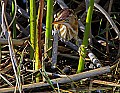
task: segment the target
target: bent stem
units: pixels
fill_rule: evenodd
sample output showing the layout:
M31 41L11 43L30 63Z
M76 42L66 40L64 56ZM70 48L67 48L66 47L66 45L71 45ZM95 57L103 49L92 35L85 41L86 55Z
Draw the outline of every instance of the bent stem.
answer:
M86 50L88 46L88 40L90 32L91 27L91 23L93 11L94 5L94 0L90 0L89 3L88 11L86 21L86 23L84 35L82 45L80 47L80 55L78 67L77 73L79 73L84 70L84 66L85 60L84 60L86 56L86 52L88 52Z

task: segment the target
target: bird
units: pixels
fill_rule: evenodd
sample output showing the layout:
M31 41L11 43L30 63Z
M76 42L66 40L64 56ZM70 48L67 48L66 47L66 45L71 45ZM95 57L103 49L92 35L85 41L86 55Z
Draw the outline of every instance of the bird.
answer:
M78 37L78 20L77 16L72 9L64 8L66 9L63 9L57 13L53 23L54 26L54 30L58 31L58 33L59 37L60 37L65 40L68 41L74 38L76 41Z

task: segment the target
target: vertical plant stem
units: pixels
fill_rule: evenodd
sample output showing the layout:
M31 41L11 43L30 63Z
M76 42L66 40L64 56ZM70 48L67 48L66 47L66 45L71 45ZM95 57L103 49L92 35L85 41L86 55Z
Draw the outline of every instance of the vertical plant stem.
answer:
M30 0L30 40L31 44L30 51L30 59L33 59L34 56L35 44L36 39L35 41L36 37L36 10L35 1L37 0Z
M22 93L22 86L21 88L22 84L21 81L19 80L21 80L18 74L17 63L16 56L13 48L13 44L12 40L11 33L10 29L9 29L13 22L15 18L16 14L16 9L17 11L16 4L16 0L14 0L15 6L15 10L13 18L9 26L8 25L5 13L5 10L3 14L4 16L3 17L5 21L5 24L7 28L8 34L8 38L7 36L8 40L8 44L10 55L11 60L14 72L16 80L16 84L18 88L20 93ZM18 77L19 77L19 78L18 79Z
M107 60L108 59L109 61L109 47L108 42L109 38L108 40L109 36L108 37L109 28L109 22L107 20L106 27L106 53L108 56ZM112 7L113 1L113 0L110 0L108 11L108 13L109 15Z
M86 52L88 52L86 50L88 46L88 40L90 32L91 27L91 23L93 11L94 5L94 0L90 0L89 2L89 6L86 20L86 23L84 35L82 45L80 47L80 57L78 67L77 73L78 73L84 70L84 64L85 60L84 60L86 56Z
M2 56L2 52L1 54L2 50L1 43L0 45L0 63L1 65Z
M16 18L13 22L13 38L16 38ZM11 13L13 18L15 11L15 4L14 0L12 0L12 12Z
M52 58L52 67L51 65L52 69L55 69L57 64L57 60L58 50L58 31L54 30L53 40L54 38L53 43Z
M39 3L38 15L37 22L36 35L37 38L36 39L37 43L36 41L36 49L35 62L35 70L39 70L42 66L42 62L41 64L42 60L42 56L41 47L41 38L42 28L42 24L43 12L44 4L44 0L40 0ZM41 78L40 77L36 77L36 82L39 82ZM38 76L39 76L39 75L38 74Z
M22 92L22 86L21 88L22 84L21 86L22 83L21 83L19 75L18 75L17 62L15 54L13 47L13 44L11 35L11 31L10 31L8 26L7 25L8 31L8 41L10 54L11 59L14 72L16 80L16 84L18 88L20 93Z
M0 64L1 64L2 52L1 54L2 50L1 45L0 43ZM2 8L0 6L0 18L3 18L2 17ZM2 26L2 20L0 19L0 22ZM2 30L0 27L0 35ZM1 6L2 6L2 5L1 4ZM0 79L1 79L1 78L0 77Z
M46 22L46 26L45 39L45 58L46 56L46 52L52 45L52 40L51 42L52 34L52 28L53 14L53 0L47 0L47 9ZM51 51L48 51L48 56L51 57Z

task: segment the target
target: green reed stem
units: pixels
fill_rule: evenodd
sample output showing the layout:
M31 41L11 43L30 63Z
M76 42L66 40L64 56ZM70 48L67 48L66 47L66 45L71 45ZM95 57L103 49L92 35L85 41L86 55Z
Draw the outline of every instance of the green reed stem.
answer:
M13 22L13 38L16 38L17 34L16 36L16 18ZM14 0L12 0L12 12L11 13L13 18L15 11L15 4Z
M30 0L30 40L31 44L30 51L30 59L33 59L34 55L35 46L36 38L36 8L35 1L37 0Z
M86 50L88 46L88 41L91 27L92 16L93 12L94 4L94 0L90 0L89 2L89 6L86 20L86 23L84 35L82 45L80 47L80 57L78 67L77 73L78 73L84 70L84 67L85 59L87 51Z
M52 38L52 21L53 21L53 0L47 0L47 15L46 15L46 32L45 32L45 54L46 54L46 51L52 46L52 41L51 41L51 38ZM51 51L48 51L48 56L51 57ZM45 56L47 56L45 55Z

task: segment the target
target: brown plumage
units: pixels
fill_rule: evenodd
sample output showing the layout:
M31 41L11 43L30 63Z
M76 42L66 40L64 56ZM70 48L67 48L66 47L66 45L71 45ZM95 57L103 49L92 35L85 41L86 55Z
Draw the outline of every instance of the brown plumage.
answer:
M73 39L71 38L77 39L78 35L78 22L77 17L73 10L69 9L65 9L61 10L60 12L58 12L56 17L53 23L54 25L54 29L57 31L59 31L59 36L64 39L69 41L69 40Z

